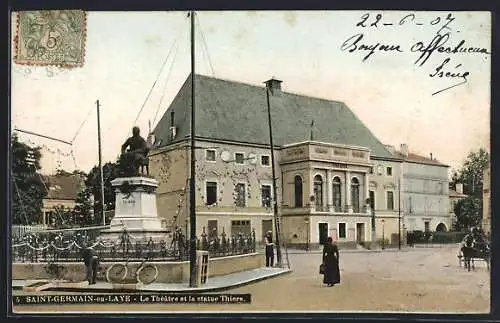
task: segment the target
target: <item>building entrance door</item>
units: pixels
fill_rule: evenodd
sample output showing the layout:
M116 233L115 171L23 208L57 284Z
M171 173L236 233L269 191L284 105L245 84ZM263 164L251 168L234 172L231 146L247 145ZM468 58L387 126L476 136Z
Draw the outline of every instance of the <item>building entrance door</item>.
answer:
M365 241L364 236L365 238L365 227L364 223L357 223L356 226L356 240L359 244L359 242L363 242Z
M319 244L322 245L326 244L328 236L328 223L318 223L319 240Z

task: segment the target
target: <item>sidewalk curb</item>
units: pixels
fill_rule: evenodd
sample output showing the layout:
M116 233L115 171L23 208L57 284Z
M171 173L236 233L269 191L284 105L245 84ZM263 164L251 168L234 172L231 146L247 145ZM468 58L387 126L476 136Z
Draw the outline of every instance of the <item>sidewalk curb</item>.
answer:
M47 291L76 292L99 293L146 293L167 293L184 294L188 293L211 292L224 291L244 286L253 283L283 275L291 273L292 271L291 269L287 269L280 272L272 273L261 277L253 278L238 282L234 284L224 286L216 287L184 288L186 289L172 290L167 290L127 289L98 288L82 288L52 287L44 290ZM17 288L13 286L13 290L22 290L22 286Z
M406 252L412 250L416 248L405 248L400 250L396 248L388 248L386 249L375 249L371 250L367 249L353 249L339 250L339 253L373 253L392 252ZM297 250L295 251L288 251L288 254L321 254L322 250L307 251L303 250Z

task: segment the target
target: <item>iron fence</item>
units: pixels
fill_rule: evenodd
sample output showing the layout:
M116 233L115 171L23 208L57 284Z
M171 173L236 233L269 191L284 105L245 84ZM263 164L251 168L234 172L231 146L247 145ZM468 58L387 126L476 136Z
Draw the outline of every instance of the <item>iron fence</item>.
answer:
M144 259L151 261L184 261L189 260L190 250L189 241L180 231L176 231L170 239L166 240L154 241L152 237L144 239L137 239L131 234L124 230L119 238L115 241L106 241L92 238L91 236L78 234L71 238L65 237L61 234L54 236L42 236L35 233L29 233L21 239L13 239L11 247L12 262L75 262L82 261L82 250L88 247L92 247L103 262L134 261L140 261ZM212 258L252 253L256 251L256 242L254 229L250 234L240 234L229 236L222 232L221 236L215 235L208 236L203 228L203 232L197 240L197 250L207 250Z

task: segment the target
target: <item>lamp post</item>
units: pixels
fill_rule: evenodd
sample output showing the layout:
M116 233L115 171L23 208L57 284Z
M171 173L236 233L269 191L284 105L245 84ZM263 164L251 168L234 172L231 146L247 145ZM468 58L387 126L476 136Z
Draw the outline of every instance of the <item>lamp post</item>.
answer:
M372 194L370 194L369 201L370 201L371 217L372 236L372 243L376 243L376 231L375 212L375 207L374 192L372 196Z
M382 250L386 249L385 248L385 220L383 219L381 220L382 224Z
M406 226L407 225L403 224L402 229L405 241L404 245L407 246L407 241L406 230Z
M306 251L309 251L309 221L307 217L305 217L306 231Z

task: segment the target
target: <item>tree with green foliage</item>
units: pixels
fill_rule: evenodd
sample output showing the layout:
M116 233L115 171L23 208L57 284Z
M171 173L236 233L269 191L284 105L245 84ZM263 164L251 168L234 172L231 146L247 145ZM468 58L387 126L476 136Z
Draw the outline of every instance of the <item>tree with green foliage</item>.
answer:
M75 201L76 205L73 209L73 213L75 218L75 223L83 227L92 225L96 224L93 215L93 209L92 211L93 206L91 202L91 190L87 187L79 192L78 193Z
M464 163L460 169L454 171L452 177L450 184L450 188L455 189L456 184L463 183L463 193L469 197L459 201L455 206L454 210L456 217L455 230L466 230L472 227L479 226L481 222L482 215L483 185L483 178L484 170L488 167L490 157L488 152L485 149L481 148L476 151L472 151L468 154Z
M89 173L85 182L86 187L93 196L95 201L94 208L94 219L97 224L102 224L102 211L101 192L100 171L98 166L94 166ZM105 210L114 210L115 206L115 192L110 182L119 176L119 169L117 163L109 162L103 165L104 185L104 194ZM106 223L108 224L111 219L107 219Z
M465 231L471 228L480 226L482 218L482 202L480 199L470 196L466 198L457 202L454 207L454 212L456 216L455 231Z
M42 214L43 200L47 193L39 174L37 172L40 168L40 162L41 156L40 147L31 147L19 141L17 134L14 133L11 139L11 157L12 161L11 168L11 178L12 224L20 224L27 225L40 223Z

